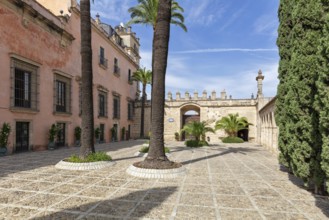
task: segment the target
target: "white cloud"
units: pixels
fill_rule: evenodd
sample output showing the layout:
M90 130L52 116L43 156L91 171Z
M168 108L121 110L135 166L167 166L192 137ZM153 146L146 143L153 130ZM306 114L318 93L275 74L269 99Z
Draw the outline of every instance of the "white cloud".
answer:
M237 20L243 12L244 12L245 8L242 8L240 9L231 15L229 19L221 26L220 31L223 31L224 30Z
M188 24L196 24L204 26L208 26L212 24L222 17L225 12L227 7L220 1L216 0L203 0L201 1L189 1L187 6L185 6L185 11L186 11L190 12L185 16L186 22Z
M260 16L255 22L253 26L255 34L262 34L269 35L274 37L277 36L278 20L277 15L275 14L265 14L267 15Z
M276 48L210 48L206 49L198 49L194 50L176 51L172 53L183 54L200 53L212 53L229 52L267 52L278 51L278 49Z
M110 0L112 1L106 0L95 0L91 5L91 13L94 17L97 13L100 15L100 19L106 19L117 22L119 25L120 21L125 23L130 19L129 15L128 10L131 4L130 5L131 0Z

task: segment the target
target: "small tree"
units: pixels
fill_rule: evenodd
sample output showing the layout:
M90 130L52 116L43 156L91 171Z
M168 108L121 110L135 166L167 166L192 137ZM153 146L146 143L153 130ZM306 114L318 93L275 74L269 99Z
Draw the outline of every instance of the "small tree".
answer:
M0 131L0 148L6 148L8 144L8 139L11 131L11 127L9 123L3 123L2 127Z
M234 114L230 114L227 116L222 118L216 122L215 126L215 130L223 129L230 137L236 137L239 130L248 129L248 126L253 124L248 122L247 118L245 117L239 117L238 113Z
M205 135L208 132L214 133L214 129L208 126L208 123L204 121L201 122L193 121L185 125L181 131L185 131L186 133L191 135L194 136L196 141L200 141L200 137Z
M75 126L74 133L76 144L77 146L80 145L81 135L81 127L77 126L76 128Z
M96 127L94 131L95 135L95 136L97 143L99 143L100 135L101 131L99 127L97 127L97 129Z
M147 84L151 84L152 80L152 71L148 70L145 69L147 68L142 68L144 69L140 69L133 73L133 77L132 78L133 80L141 83L142 85L142 98L141 115L140 134L140 138L144 138L144 121L145 111L146 93L146 88Z

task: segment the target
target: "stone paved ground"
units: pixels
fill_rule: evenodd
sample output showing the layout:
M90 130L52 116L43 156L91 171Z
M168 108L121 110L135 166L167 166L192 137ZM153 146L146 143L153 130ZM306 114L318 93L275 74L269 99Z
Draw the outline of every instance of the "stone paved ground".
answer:
M280 171L276 158L259 146L250 144L228 145L219 144L210 147L191 150L183 147L181 143L168 143L169 147L173 150L172 160L183 162L189 173L180 179L141 179L129 176L125 172L126 168L132 163L141 159L132 155L137 152L142 141L128 141L109 145L105 144L97 146L97 150L109 150L117 165L100 170L92 171L74 171L58 170L53 167L59 160L78 151L78 148L65 148L52 151L25 153L0 158L0 219L133 219L137 218L154 219L261 219L329 219L329 198L316 197L301 188L301 183L285 172Z

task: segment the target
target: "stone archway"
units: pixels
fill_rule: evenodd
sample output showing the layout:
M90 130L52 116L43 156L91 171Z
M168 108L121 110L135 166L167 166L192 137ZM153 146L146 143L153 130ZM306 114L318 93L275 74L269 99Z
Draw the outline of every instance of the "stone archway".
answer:
M181 128L183 128L185 124L189 123L190 122L195 121L200 122L200 107L199 107L195 105L184 105L180 110L181 114ZM182 132L181 136L181 140L185 140L186 138L185 132Z

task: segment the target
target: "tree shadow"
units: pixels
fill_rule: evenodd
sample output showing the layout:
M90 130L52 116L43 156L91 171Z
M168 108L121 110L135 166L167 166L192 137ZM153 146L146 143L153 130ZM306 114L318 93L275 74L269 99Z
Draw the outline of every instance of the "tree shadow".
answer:
M284 172L287 174L290 181L291 182L296 186L300 187L299 188L308 192L311 193L314 199L314 205L318 207L322 212L325 217L329 219L329 202L328 193L325 193L325 195L320 195L314 194L314 189L306 187L302 179L293 175L289 170L289 169L281 165L280 166L280 171ZM304 202L309 202L308 205L312 205L313 201L306 201Z
M223 151L220 153L211 155L186 161L182 162L183 165L187 165L193 163L203 160L212 158L216 157L221 156L232 153L238 153L246 155L247 152L251 152L258 151L257 149L248 148L244 147L229 147L225 150L221 149L216 149L216 151ZM198 149L197 147L196 149Z
M80 147L63 147L54 150L36 151L37 152L32 151L24 152L17 154L13 154L5 156L0 158L0 178L16 173L27 172L34 172L35 169L47 169L49 166L49 169L56 164L61 160L70 156L74 154L79 154ZM126 141L122 142L110 143L95 145L96 151L102 151L111 153L117 151L124 149L129 149L135 146L142 144L142 141ZM118 161L126 159L130 159L129 157L121 159L121 158L114 159L114 161Z
M163 188L151 188L151 189L135 191L119 197L113 196L113 199L81 204L75 204L69 202L74 201L74 197L68 199L54 206L61 206L64 208L56 208L61 210L59 211L46 211L33 218L35 220L62 219L122 219L141 218L145 217L150 218L157 218L160 211L162 216L170 217L172 208L176 198L171 202L168 200L171 195L177 191L177 187L165 187ZM163 208L167 206L167 209Z

